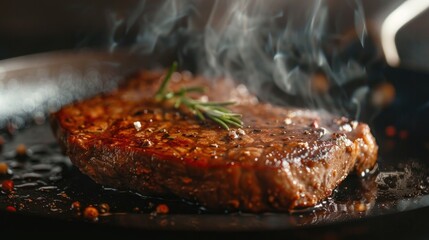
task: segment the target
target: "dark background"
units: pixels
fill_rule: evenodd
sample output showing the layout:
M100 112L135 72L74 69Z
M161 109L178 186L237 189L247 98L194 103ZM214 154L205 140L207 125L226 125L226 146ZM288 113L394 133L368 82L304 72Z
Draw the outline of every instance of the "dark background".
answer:
M108 17L109 13L114 12L120 17L126 18L128 14L134 10L140 1L136 0L119 1L107 0L77 1L67 0L60 1L48 0L31 1L27 0L0 0L0 59L36 53L63 49L108 48L110 44L112 24ZM425 23L429 17L429 10L398 33L399 48L400 54L408 59L412 63L421 62L423 53L429 53L429 45L426 40L429 39L429 30ZM375 44L379 46L379 32L382 21L389 13L404 1L400 0L380 0L376 1L362 0L367 23L368 32ZM332 0L326 0L330 7L330 12L339 11L352 1ZM204 1L196 0L197 4L202 5L201 12L210 8L213 1ZM158 5L161 1L147 0L146 5L146 11L150 11L150 5ZM123 46L131 45L133 40L119 39L124 36L116 36ZM342 24L353 26L353 19L351 15L349 19L344 19ZM313 1L300 1L290 0L294 4L305 4Z
M123 8L119 1L86 1L54 1L50 0L32 1L19 0L17 1L0 1L0 59L42 52L65 49L98 48L102 48L107 46L107 27L108 23L106 15L106 11L111 8L116 9ZM127 5L132 6L134 1L127 1Z

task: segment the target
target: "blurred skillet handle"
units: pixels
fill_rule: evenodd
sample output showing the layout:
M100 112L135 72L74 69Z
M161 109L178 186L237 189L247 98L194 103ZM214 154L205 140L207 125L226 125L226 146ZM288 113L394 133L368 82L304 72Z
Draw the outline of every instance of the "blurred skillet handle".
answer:
M429 20L429 0L407 0L398 5L398 6L388 13L386 17L380 21L381 26L380 33L380 43L387 63L392 67L397 67L399 66L414 69L429 71L429 61L427 61L427 57L429 54L429 33L427 23Z

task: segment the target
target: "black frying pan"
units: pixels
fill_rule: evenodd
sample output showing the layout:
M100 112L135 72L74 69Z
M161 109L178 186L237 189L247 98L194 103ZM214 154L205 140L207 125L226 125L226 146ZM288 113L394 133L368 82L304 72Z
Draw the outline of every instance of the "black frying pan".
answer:
M59 230L69 230L70 234L89 230L100 235L114 233L140 236L144 234L154 234L159 237L196 236L210 237L229 236L265 237L269 236L308 238L332 238L403 236L429 236L427 216L429 212L429 167L427 163L428 152L421 143L408 139L389 138L379 133L377 139L380 146L380 155L378 166L372 173L364 177L350 175L336 190L332 196L314 208L298 210L290 213L275 213L251 214L236 212L216 212L171 196L165 197L146 196L97 185L79 172L61 152L53 137L46 119L47 113L71 101L114 88L123 78L139 69L156 67L151 59L131 56L119 53L111 54L103 52L55 52L0 61L0 100L1 134L6 140L0 160L12 166L13 175L1 178L12 178L16 185L16 194L0 193L0 225L13 229L26 228L25 233L46 230L49 234ZM89 205L100 207L104 202L110 206L110 211L102 216L94 223L80 216L79 212L70 208L73 201L79 201L83 208ZM167 204L171 211L166 215L153 214L157 204ZM28 150L26 156L17 157L15 149L18 144L25 144ZM10 213L5 210L10 205L17 209L17 213ZM384 125L373 130L381 133Z

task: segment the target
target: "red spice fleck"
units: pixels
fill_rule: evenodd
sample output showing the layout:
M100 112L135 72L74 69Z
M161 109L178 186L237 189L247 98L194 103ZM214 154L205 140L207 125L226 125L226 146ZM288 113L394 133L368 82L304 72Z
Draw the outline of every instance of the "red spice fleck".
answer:
M79 211L81 207L81 203L78 201L76 201L72 203L71 208L71 209Z
M355 211L359 212L363 212L367 210L367 208L365 204L363 203L358 202L360 203L355 203L354 208Z
M14 182L11 180L5 180L2 182L2 186L1 186L3 191L8 192L12 192L14 188Z
M169 212L169 208L168 205L164 204L159 204L156 208L156 213L161 214L167 214Z
M86 207L83 213L84 218L88 219L89 220L95 221L98 220L99 213L97 209L96 208L92 206L87 206L89 207Z
M192 182L192 179L188 177L184 177L183 176L182 181L184 184L188 184Z
M25 144L19 144L16 148L16 156L19 158L23 158L27 156L27 148Z
M228 206L229 205L234 208L237 209L239 208L240 204L240 202L238 200L234 199L233 200L229 200L228 202Z
M397 132L395 127L390 125L391 126L387 126L385 129L385 132L386 136L390 137L394 137L396 135L396 131Z
M8 174L9 170L9 168L7 164L5 163L0 163L0 175L4 175Z
M16 208L12 206L7 206L6 209L7 212L16 212Z

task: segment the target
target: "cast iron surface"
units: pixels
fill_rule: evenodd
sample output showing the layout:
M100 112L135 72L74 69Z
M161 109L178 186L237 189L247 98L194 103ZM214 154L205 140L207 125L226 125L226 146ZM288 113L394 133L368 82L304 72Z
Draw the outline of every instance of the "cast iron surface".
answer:
M429 225L425 219L429 211L429 166L428 151L420 141L414 143L407 138L390 138L377 134L377 140L380 145L380 156L377 168L365 177L351 175L337 188L331 197L314 208L298 210L290 213L275 213L253 214L237 212L215 212L197 205L172 196L157 197L148 196L98 185L79 172L62 153L53 136L49 126L43 118L38 118L20 129L14 130L18 123L11 115L10 119L13 124L5 125L0 133L6 142L0 155L0 162L6 162L11 168L13 174L2 176L2 180L10 178L15 182L15 191L11 193L0 192L0 222L3 226L11 228L25 226L28 232L46 230L50 231L65 230L89 230L99 233L155 233L160 237L168 235L175 236L179 234L196 237L198 234L210 232L214 238L223 233L242 236L263 236L267 231L273 236L294 236L299 238L329 236L340 238L354 236L398 236L398 234L429 236L426 230ZM29 64L41 59L33 56L33 60L23 59L24 63L13 69L3 70L3 84L13 78L20 84L24 85L31 81L30 77L38 67ZM80 201L83 210L89 204L99 208L101 204L109 204L110 212L101 215L96 222L89 221L81 216L81 212L70 208L74 201ZM48 59L42 67L52 72L50 80L55 82L55 70L58 66L54 57L45 54L44 59ZM167 204L170 210L168 214L155 214L155 208L160 204ZM27 146L27 156L17 156L15 148L20 144ZM123 76L125 71L118 71L114 70L109 76ZM18 212L12 213L4 211L9 206L14 206ZM66 63L73 68L82 69L72 64L65 59ZM375 133L382 133L382 129L376 128ZM102 76L100 82L105 80Z

